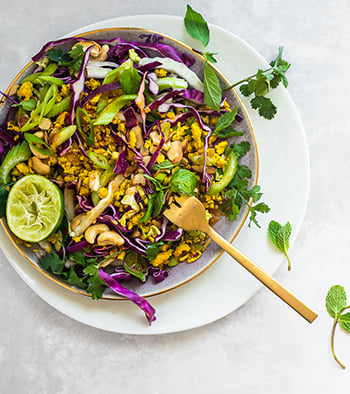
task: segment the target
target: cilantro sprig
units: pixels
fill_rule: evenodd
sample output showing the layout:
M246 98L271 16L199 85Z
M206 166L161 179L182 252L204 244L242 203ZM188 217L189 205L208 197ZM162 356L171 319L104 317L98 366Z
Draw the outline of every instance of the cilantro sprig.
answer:
M270 98L265 96L273 89L277 88L281 82L282 82L286 89L288 86L288 81L285 74L291 66L288 62L282 59L283 50L283 46L278 48L278 55L274 60L270 62L270 66L267 70L258 69L257 73L254 74L235 83L224 89L227 90L239 86L239 89L242 94L247 97L253 96L250 102L253 109L258 109L259 115L267 119L271 119L277 114L277 108Z
M53 49L48 50L46 55L48 56L50 60L56 63L60 66L67 66L71 75L75 73L79 72L82 62L84 55L84 50L82 45L78 43L74 48L67 52L63 53L63 51L59 49L51 48Z
M261 227L257 220L257 213L266 213L270 211L269 206L263 202L258 202L262 196L260 185L256 185L249 189L249 179L253 176L251 171L246 165L238 165L237 172L235 176L228 186L226 187L224 196L225 198L224 202L221 206L221 209L226 216L232 221L236 220L241 210L243 204L247 206L250 215L249 220L249 228L253 222L257 227ZM245 156L250 149L250 145L248 141L244 141L239 144L231 144L229 148L230 150L235 152L240 157Z
M344 312L349 309L350 309L350 305L347 305L347 295L343 287L339 285L334 285L336 286L332 286L326 296L325 305L329 315L334 319L332 330L331 339L331 348L332 354L336 362L344 369L346 368L345 365L340 362L335 353L334 345L335 333L336 328L339 322L340 325L345 331L350 333L350 312Z
M287 78L285 74L291 66L287 61L282 59L283 46L279 47L277 57L270 62L270 67L265 70L259 69L256 73L237 82L223 89L221 88L219 80L215 72L211 67L208 62L215 63L217 59L213 58L216 53L208 52L207 48L210 38L210 31L207 23L202 15L192 9L190 5L187 5L187 10L184 21L186 30L190 36L202 42L204 49L202 54L205 59L204 70L204 103L216 110L219 111L223 91L239 86L240 92L247 97L253 96L250 101L252 108L258 110L259 115L267 119L273 119L277 112L277 107L267 95L273 89L277 88L281 82L287 89L288 83Z

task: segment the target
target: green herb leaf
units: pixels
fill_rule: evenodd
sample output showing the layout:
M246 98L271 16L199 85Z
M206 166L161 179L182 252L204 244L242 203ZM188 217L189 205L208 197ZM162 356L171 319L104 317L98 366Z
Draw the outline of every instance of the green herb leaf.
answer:
M289 247L289 241L292 230L292 225L288 222L283 226L277 222L272 219L269 224L268 231L268 235L270 239L276 248L283 253L284 253L288 261L288 270L292 269L291 268L291 263L287 254Z
M230 112L227 112L219 117L216 124L214 132L216 134L223 130L224 130L231 126L233 122L234 121L238 111L238 107L236 106L234 110Z
M34 110L35 109L37 105L37 101L34 99L29 99L31 100L24 101L24 100L20 102L16 105L12 105L15 107L22 107L26 112L30 112Z
M45 254L39 261L40 265L45 269L51 272L56 275L58 275L62 274L63 270L64 270L65 262L59 257L57 253L53 252L52 252Z
M25 139L34 150L44 155L50 156L53 154L49 145L39 137L33 134L28 133L24 133L24 137ZM46 148L43 148L37 145L38 144L45 147Z
M209 65L207 60L204 65L204 100L205 104L218 112L220 111L220 106L222 99L222 91L219 80L215 72Z
M346 312L348 313L341 314L339 318L339 319L341 326L345 331L350 332L350 312Z
M347 301L347 296L345 291L343 287L339 285L336 285L331 287L331 288L327 294L326 299L326 308L331 318L339 318L340 314L341 311L346 307Z
M186 30L190 36L201 41L204 47L207 47L210 38L210 34L209 29L207 23L201 15L197 12L192 9L190 5L187 5L187 9L184 21Z
M203 53L203 57L208 61L212 63L217 63L217 61L214 56L215 55L217 55L217 53L214 53L206 51L204 52Z
M143 282L147 281L146 280L146 276L148 264L145 258L144 258L139 254L135 252L131 251L125 256L123 265L126 271L130 273L132 275L138 278Z
M102 297L104 289L106 288L106 284L100 279L98 271L99 271L99 264L92 264L88 266L82 271L89 276L87 280L87 282L89 285L86 290L87 292L92 294L92 299L98 299Z
M129 95L132 94L137 94L139 87L140 84L142 79L138 72L133 66L131 63L131 66L122 73L120 77L120 81L122 89L124 93Z
M75 72L79 72L82 62L84 55L84 49L82 45L78 44L71 50L65 53L64 54L62 50L53 48L47 51L46 55L48 56L50 60L56 63L61 66L67 66L69 70L71 75L75 73Z
M147 252L147 257L149 261L153 261L157 256L161 249L164 244L164 242L155 242L157 243L148 244L146 254Z
M76 121L78 129L85 139L87 144L91 147L94 145L94 127L91 119L88 113L85 109L81 107L77 107L76 112ZM83 117L84 115L87 120L89 125L90 131L88 135L84 133L84 132L82 128L82 123Z
M153 166L152 170L169 170L174 168L179 164L174 164L172 163L167 159L160 163L155 163Z
M85 284L85 278L83 278L79 277L75 270L73 266L71 266L68 273L67 282L73 286L77 286L85 290L86 290L88 286L86 282Z
M198 182L196 175L190 171L185 169L179 168L173 175L170 181L170 187L173 192L177 192L181 194L192 196L196 193L194 191L197 186Z
M254 109L258 109L259 115L267 119L271 119L276 115L277 111L277 107L272 103L271 99L263 96L256 96L251 100L251 104Z

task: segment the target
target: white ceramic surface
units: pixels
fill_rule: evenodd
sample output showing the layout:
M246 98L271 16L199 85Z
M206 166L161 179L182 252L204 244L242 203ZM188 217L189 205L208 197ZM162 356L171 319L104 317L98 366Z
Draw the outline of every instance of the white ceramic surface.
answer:
M113 332L139 334L155 334L175 332L201 326L218 319L233 311L246 302L260 287L259 283L227 256L223 256L210 269L190 283L168 293L149 298L150 303L157 309L157 319L149 328L141 311L128 301L115 301L101 300L97 302L85 297L69 292L57 286L32 268L18 253L11 244L7 244L4 250L10 262L19 274L33 290L48 303L63 313L83 323ZM302 223L307 203L309 182L309 165L307 147L302 125L291 99L285 89L279 88L271 95L278 104L279 112L274 121L267 121L257 116L254 110L249 111L257 137L260 156L260 172L259 183L264 193L263 200L273 208L271 214L281 222L290 221L293 226L293 243ZM266 67L266 63L256 51L237 37L221 28L211 25L211 46L219 53L217 66L230 81L235 81L254 72L257 67ZM178 17L145 15L113 19L86 26L68 35L99 28L127 26L149 28L173 37L199 49L199 45L186 34L183 27L183 19ZM234 244L254 260L269 273L275 272L283 257L272 248L266 237L266 229L271 216L261 215L259 219L262 229L244 227ZM280 302L276 297L276 309Z

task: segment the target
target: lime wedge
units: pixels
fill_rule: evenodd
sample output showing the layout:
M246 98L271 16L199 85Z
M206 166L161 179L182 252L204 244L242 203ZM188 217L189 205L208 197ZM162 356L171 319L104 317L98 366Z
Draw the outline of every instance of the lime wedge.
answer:
M64 205L62 193L56 185L45 177L38 175L27 175L16 182L11 189L8 196L6 211L7 222L10 229L17 237L25 241L32 242L38 242L47 238L57 230L61 223L64 213Z

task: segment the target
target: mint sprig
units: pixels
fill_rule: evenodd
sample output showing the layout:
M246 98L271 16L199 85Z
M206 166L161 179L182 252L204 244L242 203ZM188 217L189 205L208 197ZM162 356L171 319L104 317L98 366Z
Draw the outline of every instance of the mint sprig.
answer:
M291 262L288 255L289 245L289 241L292 230L292 225L288 222L283 226L277 222L272 219L269 224L268 231L268 235L274 246L286 256L288 263L288 270L291 270Z
M217 61L214 57L215 53L209 52L207 50L210 38L210 31L207 23L204 18L189 5L188 4L184 22L186 30L191 37L198 40L202 43L204 50L202 54L205 59L204 70L204 100L205 104L219 112L222 99L222 89L218 78L214 70L210 67L209 62L215 63Z
M329 315L334 319L332 330L331 339L331 348L332 354L336 362L344 369L346 368L345 365L340 362L335 353L334 344L335 332L337 324L340 323L341 327L347 332L350 332L350 312L343 313L350 308L350 305L347 305L347 296L345 291L343 287L339 285L336 285L331 287L326 296L325 305Z

